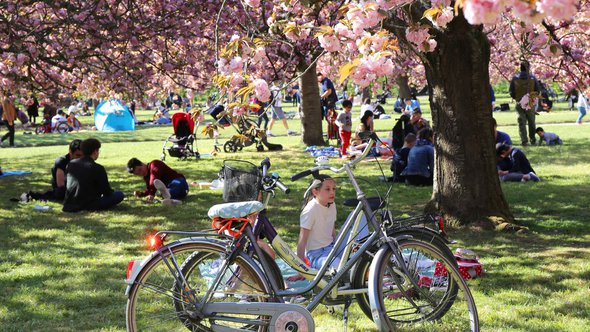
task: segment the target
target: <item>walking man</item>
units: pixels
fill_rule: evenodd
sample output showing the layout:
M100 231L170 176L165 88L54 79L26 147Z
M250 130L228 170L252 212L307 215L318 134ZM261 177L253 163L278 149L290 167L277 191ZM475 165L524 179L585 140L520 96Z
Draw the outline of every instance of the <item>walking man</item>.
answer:
M539 82L534 76L530 74L530 64L526 61L522 61L520 65L520 73L512 78L510 83L509 92L511 96L516 102L516 108L518 115L518 122L520 139L523 146L529 145L529 139L531 144L535 144L536 140L535 132L536 128L535 123L536 109L537 105L532 105L527 108L523 108L521 101L523 97L527 96L530 101L537 99L541 90ZM527 124L528 126L528 139L527 136Z

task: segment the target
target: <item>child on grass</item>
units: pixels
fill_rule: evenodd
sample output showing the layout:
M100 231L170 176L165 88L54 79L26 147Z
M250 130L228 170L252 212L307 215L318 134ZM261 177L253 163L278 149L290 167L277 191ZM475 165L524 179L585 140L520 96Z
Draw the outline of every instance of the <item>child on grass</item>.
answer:
M339 129L339 133L341 140L341 154L343 158L346 158L348 146L350 145L351 134L352 128L352 115L351 117L352 102L349 100L342 101L342 105L344 112L340 113L337 118L335 122Z
M549 132L545 132L543 128L539 126L536 130L536 134L540 137L539 144L540 145L544 144L545 142L548 146L555 145L561 145L562 141L558 135L554 133Z

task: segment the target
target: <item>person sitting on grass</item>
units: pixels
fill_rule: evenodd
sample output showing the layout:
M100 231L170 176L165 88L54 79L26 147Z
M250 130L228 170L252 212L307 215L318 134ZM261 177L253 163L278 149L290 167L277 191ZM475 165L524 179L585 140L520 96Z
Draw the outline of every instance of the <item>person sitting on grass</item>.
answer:
M94 138L89 138L81 142L81 149L83 153L83 157L71 161L66 168L66 190L63 209L64 212L76 212L84 210L107 210L119 204L124 198L123 192L119 191L115 191L111 188L105 168L96 162L98 158L101 145L100 141Z
M408 162L408 158L410 151L416 143L417 139L415 133L410 133L406 135L404 140L404 144L401 148L397 150L395 154L391 165L391 169L393 173L392 181L404 183L405 181L405 176L401 175L406 167Z
M137 197L147 197L147 202L153 202L157 190L163 198L162 204L170 206L181 204L180 199L186 197L189 191L189 186L184 176L168 166L163 162L159 160L154 160L146 164L135 158L131 158L127 164L127 168L128 172L143 178L146 184L146 189L143 191L135 191L134 194Z
M69 146L69 153L56 159L54 165L51 170L52 176L51 184L53 189L43 193L30 191L22 194L21 197L21 201L27 202L31 200L58 201L63 201L65 196L66 188L66 170L67 166L71 161L82 157L81 145L82 141L78 139L74 139Z
M75 130L77 131L81 130L82 126L80 121L77 118L75 112L70 112L68 117L67 120L68 127L70 132Z
M408 155L407 167L401 172L401 176L404 176L406 184L417 186L433 186L434 161L433 130L430 128L424 128L418 132L418 140L413 148L412 147Z
M497 130L497 122L495 118L492 118L494 133L495 142L496 144L501 143L512 145L512 141L510 136L507 133L500 131Z
M507 144L500 143L496 145L496 150L498 158L498 173L499 177L502 182L511 181L519 181L526 182L530 181L537 182L541 179L537 176L528 159L522 150L513 147Z
M548 146L555 145L563 145L562 141L558 135L554 133L549 132L545 132L543 128L539 126L536 130L536 134L540 137L539 144L540 145L544 144L545 142Z

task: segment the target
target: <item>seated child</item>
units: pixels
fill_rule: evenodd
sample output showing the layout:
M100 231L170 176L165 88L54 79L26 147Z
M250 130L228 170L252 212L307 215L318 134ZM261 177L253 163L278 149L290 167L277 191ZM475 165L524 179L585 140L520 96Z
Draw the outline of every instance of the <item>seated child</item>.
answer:
M70 112L68 118L67 117L67 122L69 129L69 131L73 131L74 130L79 131L82 127L81 123L76 117L75 112Z
M520 181L525 182L530 181L537 182L541 179L537 176L525 154L519 149L503 143L500 143L496 145L496 150L498 158L498 174L502 182L511 181Z
M562 141L558 135L554 133L549 132L545 132L543 128L542 127L538 127L537 129L536 127L536 134L540 136L539 145L545 143L549 146L554 145L561 145Z
M330 252L334 246L334 242L337 237L335 226L337 214L336 207L334 203L335 198L336 186L334 179L326 175L320 175L318 179L314 179L304 196L306 204L300 216L300 231L297 252L298 257L304 260L308 259L312 268L316 269L320 269L327 259ZM330 267L337 268L344 248L340 248L343 250L338 250L334 260L330 263ZM354 238L361 238L369 234L366 226L361 226L360 231Z

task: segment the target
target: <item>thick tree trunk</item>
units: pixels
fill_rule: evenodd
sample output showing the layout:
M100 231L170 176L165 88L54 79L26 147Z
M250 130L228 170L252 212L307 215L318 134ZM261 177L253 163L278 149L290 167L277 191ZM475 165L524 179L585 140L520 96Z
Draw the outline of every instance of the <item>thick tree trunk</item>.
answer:
M461 224L493 220L512 221L513 217L505 200L496 171L496 157L493 138L492 117L490 110L491 98L489 84L489 69L490 50L489 43L480 26L471 26L461 14L450 23L447 30L436 36L438 46L434 52L423 54L427 78L430 87L429 94L435 133L435 175L432 199L427 208L439 210Z
M302 65L299 72L303 72L299 80L300 91L301 95L301 109L300 113L301 119L302 142L307 145L324 145L325 143L323 136L322 126L321 105L319 89L317 80L316 67L315 62L312 66Z

